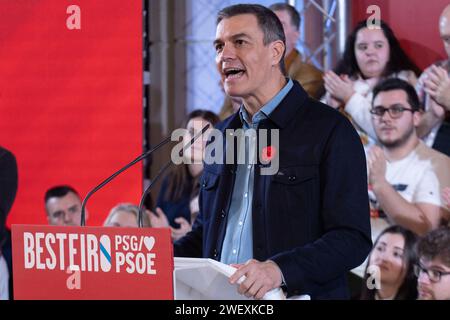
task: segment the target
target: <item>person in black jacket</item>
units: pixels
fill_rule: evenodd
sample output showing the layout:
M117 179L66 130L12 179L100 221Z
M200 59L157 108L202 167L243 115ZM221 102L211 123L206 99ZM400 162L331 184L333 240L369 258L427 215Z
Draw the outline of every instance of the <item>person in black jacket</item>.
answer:
M9 287L8 297L12 298L12 252L11 247L10 232L6 227L6 218L13 204L17 192L18 184L18 171L15 156L9 151L1 147L0 148L0 223L0 257L3 257L6 261L8 267ZM0 275L0 277L4 277L6 275Z
M289 296L307 294L313 299L349 299L346 276L348 271L361 264L367 256L372 246L370 228L366 165L363 146L351 123L337 111L309 97L299 83L285 77L284 66L285 38L281 22L271 10L259 5L235 5L223 9L218 15L215 45L216 61L224 79L224 88L228 95L242 98L243 104L238 112L215 127L229 138L238 128L246 132L256 132L255 137L259 160L252 163L249 157L237 164L235 159L222 163L206 161L200 183L200 212L190 233L173 244L175 256L212 258L239 268L229 281L234 285L244 274L247 279L238 285L238 292L248 297L261 298L269 291L281 286ZM224 143L223 159L229 160L232 150L227 143ZM250 155L250 147L237 149L241 159L242 154ZM272 140L264 145L263 131ZM218 149L210 155L217 158ZM207 156L212 140L206 149Z

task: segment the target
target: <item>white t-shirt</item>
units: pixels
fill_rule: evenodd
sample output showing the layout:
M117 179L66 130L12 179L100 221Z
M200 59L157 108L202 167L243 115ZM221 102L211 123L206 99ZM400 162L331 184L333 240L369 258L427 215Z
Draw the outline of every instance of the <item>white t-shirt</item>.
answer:
M9 298L9 273L7 265L5 260L4 258L0 253L0 300L8 300Z
M398 161L386 163L386 179L405 200L411 203L429 203L434 205L441 206L440 189L440 184L433 167L432 160L440 160L447 168L447 163L442 162L443 160L436 157L437 152L426 147L423 143L419 143L415 150L411 152L408 156ZM384 218L371 217L371 231L373 244L381 232L387 228L392 223L387 216L385 220ZM380 208L375 195L369 185L369 195L371 210L380 210ZM364 273L367 262L367 258L364 263L351 271L363 279ZM447 158L444 154L439 156Z
M406 157L400 160L392 162L387 162L386 173L386 179L393 188L407 201L411 203L426 203L438 206L441 206L440 189L439 181L433 169L432 162L428 159L421 159L415 149ZM372 208L378 209L378 205L375 194L369 189L369 196Z

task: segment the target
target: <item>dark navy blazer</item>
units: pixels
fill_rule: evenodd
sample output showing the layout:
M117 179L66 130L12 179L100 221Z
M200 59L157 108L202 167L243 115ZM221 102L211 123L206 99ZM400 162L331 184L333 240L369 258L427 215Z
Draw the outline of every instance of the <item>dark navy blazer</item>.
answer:
M279 162L280 166L277 174L270 176L260 175L261 165L255 167L254 193L252 205L253 229L253 254L255 259L262 261L270 259L276 262L284 275L288 295L308 294L314 299L344 299L349 297L346 277L349 270L360 265L367 256L372 246L370 230L369 205L367 187L366 161L361 141L349 121L337 111L309 97L300 85L294 80L294 87L267 119L262 121L259 128L280 130ZM201 179L200 202L200 212L191 232L174 244L174 255L188 257L206 257L219 260L226 228L227 218L235 174L235 166L231 164L206 164ZM239 114L234 114L216 127L221 130L242 128Z

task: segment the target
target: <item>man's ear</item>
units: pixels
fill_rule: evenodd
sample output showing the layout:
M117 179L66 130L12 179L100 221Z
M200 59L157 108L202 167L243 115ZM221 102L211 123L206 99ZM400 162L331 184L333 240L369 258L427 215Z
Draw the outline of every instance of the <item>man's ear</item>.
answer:
M49 224L51 224L51 221L49 213L47 209L47 204L45 204L45 213L48 225Z
M285 46L282 40L276 40L270 44L271 48L272 60L272 64L273 66L277 66L283 58L283 55L285 51Z
M413 113L413 120L414 126L416 129L419 125L422 119L423 113L423 112L424 111L420 110Z

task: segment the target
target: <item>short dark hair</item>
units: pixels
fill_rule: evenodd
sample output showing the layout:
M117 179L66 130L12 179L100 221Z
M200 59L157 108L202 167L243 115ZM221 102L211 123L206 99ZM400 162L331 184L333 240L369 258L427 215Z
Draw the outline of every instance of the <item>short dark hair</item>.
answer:
M196 118L201 118L209 122L210 122L213 127L219 122L220 122L218 115L211 111L203 109L196 109L189 113L186 118L184 125L186 128L188 123L191 119Z
M80 198L80 197L77 191L72 187L68 185L58 185L60 186L55 186L51 188L46 191L44 199L46 204L49 199L55 197L60 198L65 196L70 192L74 193L76 195Z
M218 25L223 19L231 18L238 15L249 14L254 15L257 19L258 24L264 35L263 42L265 46L280 39L286 47L286 40L283 27L280 21L274 12L266 7L256 4L238 4L236 5L228 6L218 12L216 24ZM281 72L286 75L285 65L284 60L285 52L284 51L279 64Z
M298 29L300 28L301 20L300 14L298 12L295 8L295 7L287 3L283 3L282 2L278 3L274 3L268 7L273 11L286 11L290 17L291 23L294 26Z
M380 19L380 26L382 31L388 41L390 50L390 56L382 76L386 77L394 73L399 73L400 71L411 70L418 76L421 72L421 71L413 61L409 57L402 48L393 31L387 23ZM360 74L363 78L364 76L361 72L357 63L355 52L355 45L358 32L362 29L367 28L367 20L361 20L355 27L351 33L347 38L344 52L342 58L338 63L335 71L338 75L343 74L349 75L350 77L354 77Z
M450 227L441 227L430 232L424 237L419 241L417 249L419 258L424 258L428 260L432 260L438 258L448 267L450 267Z
M373 90L373 97L372 104L378 94L381 92L391 91L396 90L400 90L404 91L407 95L407 100L410 105L414 111L418 111L423 110L422 104L421 104L416 91L413 86L406 81L398 78L390 78L380 82Z

